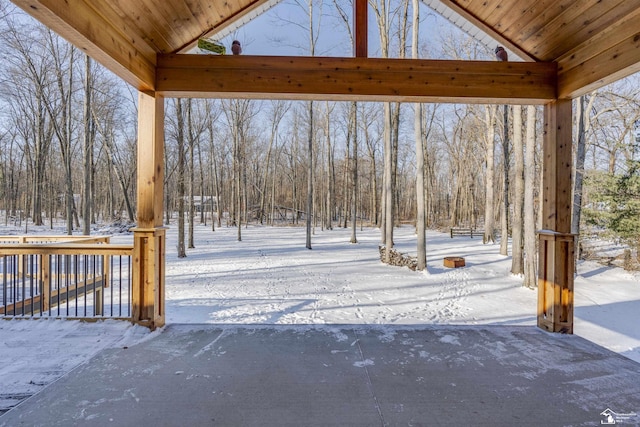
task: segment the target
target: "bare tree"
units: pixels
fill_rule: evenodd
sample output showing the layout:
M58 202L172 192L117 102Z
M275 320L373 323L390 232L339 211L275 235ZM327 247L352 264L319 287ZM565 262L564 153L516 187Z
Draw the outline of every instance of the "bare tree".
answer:
M535 232L536 228L535 209L534 201L536 169L535 161L536 145L536 107L532 106L527 106L526 125L524 171L524 250L525 259L524 280L523 286L533 288L537 286L536 273L536 261L537 257L536 244L536 236Z
M12 100L10 105L11 113L15 119L20 121L17 125L17 133L23 140L25 153L30 171L31 197L25 199L25 212L31 211L32 220L35 225L43 225L42 206L46 167L54 132L45 104L47 99L49 86L52 79L51 71L55 69L55 65L51 63L51 59L37 40L38 36L41 32L41 27L29 27L26 33L23 23L16 23L11 16L7 21L8 29L3 35L7 45L16 53L8 58L8 79L11 83L8 94Z
M311 240L312 228L313 202L313 189L314 185L313 181L314 177L314 164L313 153L314 149L313 138L314 133L313 130L313 101L309 101L308 106L309 128L308 127L307 156L308 167L307 186L306 224L306 249L312 249L312 244Z
M375 132L372 128L374 124L378 124L378 107L371 105L367 108L363 105L360 122L362 127L364 139L367 148L368 160L370 165L368 174L370 187L369 191L370 195L370 203L369 211L372 224L379 225L380 204L378 186L379 188L378 171L377 165L378 161L377 154L379 150L379 139L374 136Z
M91 105L92 99L92 81L91 60L89 56L85 54L85 66L84 119L84 153L83 157L84 163L84 188L83 231L83 235L90 235L90 228L92 212L92 184L93 156L93 137L94 133L92 123Z
M326 101L325 108L325 136L327 145L326 148L326 156L327 161L326 165L327 169L326 200L326 215L325 224L326 228L330 230L333 229L333 222L335 211L335 183L336 179L335 164L335 156L334 147L332 143L331 114L335 104L331 105Z
M313 156L314 148L314 108L313 101L309 101L308 106L308 124L309 128L308 132L307 151L307 165L308 169L307 184L306 233L306 249L312 249L311 239L312 229L312 223L314 200L313 194L314 190L314 160ZM315 56L316 52L317 41L319 36L320 22L315 27L314 14L314 0L308 0L307 8L308 20L308 30L309 52L310 56ZM317 16L322 16L322 3L320 3L320 9Z
M276 139L279 125L285 115L290 107L290 103L283 101L272 101L271 104L271 117L270 115L271 130L269 138L269 143L267 151L266 160L264 164L264 171L260 195L259 220L262 225L265 215L265 210L268 175L269 174L274 143Z
M195 205L194 201L195 193L195 154L196 138L194 134L194 124L192 111L193 109L193 99L187 99L186 111L187 133L187 138L189 154L188 201L188 212L189 220L187 246L189 248L195 248L194 235Z
M55 66L56 82L58 91L57 96L50 96L45 99L45 105L60 144L61 154L64 166L65 178L65 204L67 224L67 234L71 236L73 229L74 201L73 195L72 144L72 115L73 105L72 101L73 87L73 69L75 48L71 46L66 47L59 38L55 37L51 31L47 31L47 44L50 50ZM64 51L68 51L68 62L64 60ZM54 104L58 101L60 102L59 108ZM65 71L65 62L69 63ZM66 73L68 80L64 79Z
M524 150L522 134L522 107L518 105L513 106L513 147L515 164L514 171L514 208L512 226L512 262L511 273L519 275L524 273L523 244L524 244L523 235L524 226L523 222L524 188Z
M494 197L495 179L495 129L496 107L492 105L490 106L485 106L485 115L486 133L484 134L485 140L485 149L486 153L485 158L486 169L485 172L485 195L484 218L484 230L483 243L495 242L495 201Z
M244 99L233 99L225 102L223 110L228 124L231 131L232 149L233 154L232 159L232 173L233 177L232 182L232 204L233 209L232 218L232 222L237 228L237 240L241 242L242 238L241 228L246 205L246 161L247 146L249 142L248 131L254 112L252 111L253 101Z
M582 210L583 191L587 138L587 132L590 125L589 112L593 107L596 97L596 92L593 92L587 105L587 95L580 96L577 100L576 116L577 126L577 136L574 178L572 219L571 231L576 237L576 257L580 257L580 248L579 241L581 214Z
M417 242L417 270L424 270L426 267L426 237L425 230L426 226L425 211L425 178L424 165L425 167L424 145L422 135L422 105L417 102L414 106L414 134L416 150L416 186L417 208L416 224ZM413 59L418 59L419 10L419 4L418 0L412 0L413 10L412 54Z
M175 99L176 111L177 137L176 135L178 157L177 164L177 190L178 212L178 233L177 256L180 258L186 257L185 240L185 218L184 220L185 211L185 128L183 108L181 98Z
M382 243L386 248L385 262L389 264L391 253L390 249L393 248L393 229L394 225L393 208L394 201L393 194L393 171L394 173L393 160L392 127L392 117L391 104L386 101L383 105L384 143L384 165L383 184L382 207L383 212L381 225L382 237ZM390 45L389 36L390 23L387 11L388 5L386 0L378 0L370 3L375 15L378 26L380 40L381 56L385 58L389 56L389 49Z
M503 107L503 136L502 141L503 161L502 200L503 202L501 206L501 231L500 254L504 255L508 255L508 240L510 224L509 219L510 210L509 191L510 150L509 131L509 107L505 104Z
M104 147L108 157L110 167L115 173L118 184L120 188L127 213L128 218L132 223L135 217L133 208L129 194L130 181L126 180L124 169L126 167L123 163L114 140L113 132L110 128L104 129L104 127L99 125L98 121L94 120L98 132L102 133Z

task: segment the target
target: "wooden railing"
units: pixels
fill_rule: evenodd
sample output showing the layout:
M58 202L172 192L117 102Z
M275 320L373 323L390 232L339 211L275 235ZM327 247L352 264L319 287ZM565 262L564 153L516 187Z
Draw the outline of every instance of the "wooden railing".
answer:
M457 236L467 236L473 238L474 236L479 237L484 236L484 230L480 230L470 227L450 227L450 237L453 238Z
M55 236L0 236L0 317L29 316L80 318L131 318L132 261L133 245L110 244L108 236L89 237Z

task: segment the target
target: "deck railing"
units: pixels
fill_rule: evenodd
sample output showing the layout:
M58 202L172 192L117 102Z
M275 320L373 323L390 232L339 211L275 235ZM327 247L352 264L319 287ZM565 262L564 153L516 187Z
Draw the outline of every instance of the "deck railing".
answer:
M132 264L133 245L110 244L107 236L92 237L52 236L0 236L0 317L54 317L77 318L131 318Z

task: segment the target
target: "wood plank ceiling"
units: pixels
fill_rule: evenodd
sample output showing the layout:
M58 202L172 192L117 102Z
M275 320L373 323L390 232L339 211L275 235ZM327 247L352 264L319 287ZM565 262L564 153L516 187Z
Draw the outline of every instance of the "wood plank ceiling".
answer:
M640 0L515 0L511 1L497 0L432 0L451 8L470 21L483 28L498 40L532 60L559 63L558 79L559 97L572 97L631 74L640 71Z
M558 63L557 98L571 98L640 70L640 0L422 0L427 4L436 2L466 19L529 61ZM79 47L139 89L149 91L155 90L158 57L166 54L183 53L193 46L201 36L210 36L274 3L266 0L11 0L17 5Z

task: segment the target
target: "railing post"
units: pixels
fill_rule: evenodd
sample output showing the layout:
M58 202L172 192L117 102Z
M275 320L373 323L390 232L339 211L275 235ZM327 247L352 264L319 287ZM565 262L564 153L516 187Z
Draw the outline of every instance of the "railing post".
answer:
M574 297L573 291L574 235L569 233L558 233L550 231L539 231L539 253L538 304L538 326L550 332L573 333L573 319Z
M134 230L134 250L132 292L132 322L147 326L152 329L163 326L165 321L164 299L165 263L165 230L162 226L163 212L164 152L164 98L158 95L139 92L138 112L137 190L137 214L138 226Z
M46 254L41 255L42 272L42 276L40 280L41 286L41 307L40 309L43 314L49 310L50 306L51 284L51 270L50 255Z
M103 264L103 269L102 271L103 275L102 279L103 279L102 285L103 289L109 287L110 275L111 256L109 255L105 255L102 260ZM103 243L108 244L110 244L110 237L106 237Z
M165 229L159 228L146 229L136 228L134 232L134 243L132 293L132 319L135 323L154 328L163 326L165 319L164 301L165 259L165 246L166 236Z
M18 269L17 273L18 277L21 277L24 270L24 260L22 256L21 255L18 259ZM26 243L27 236L19 236L18 239L18 244L22 244Z
M542 229L539 234L538 321L538 326L550 332L573 333L573 317L574 297L573 292L575 267L574 252L574 237L571 233L571 208L572 138L572 100L557 100L545 106L545 115L543 149L543 172Z

